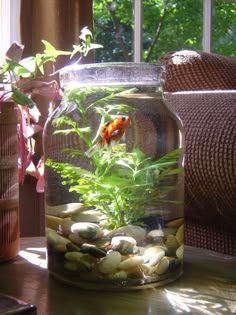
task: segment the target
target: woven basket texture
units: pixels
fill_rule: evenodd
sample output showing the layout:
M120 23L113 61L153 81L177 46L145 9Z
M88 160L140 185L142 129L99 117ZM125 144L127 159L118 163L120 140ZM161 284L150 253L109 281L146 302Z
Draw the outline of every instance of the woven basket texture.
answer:
M229 57L205 52L200 52L185 50L181 51L171 52L159 58L158 63L164 65L166 68L166 75L164 87L165 91L171 92L193 90L225 90L236 89L236 58Z
M165 97L174 108L179 115L183 122L185 133L185 208L186 230L186 243L197 246L233 254L233 250L228 252L229 248L236 250L236 127L236 91L218 91L212 92L169 93L165 93ZM221 241L217 242L216 239L217 235L222 240L222 233L225 233L226 241L226 247L223 251ZM210 233L213 229L214 231L211 239ZM191 221L191 228L187 225ZM205 228L201 232L201 225ZM234 245L227 245L229 241ZM206 232L206 238L202 237ZM209 230L205 229L208 225Z

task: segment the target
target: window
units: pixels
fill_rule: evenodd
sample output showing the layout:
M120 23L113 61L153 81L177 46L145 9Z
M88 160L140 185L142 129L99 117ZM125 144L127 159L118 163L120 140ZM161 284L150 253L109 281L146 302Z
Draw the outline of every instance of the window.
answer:
M108 1L94 0L94 30L96 42L103 44L104 49L96 51L96 61L130 61L134 60L139 61L140 53L140 48L142 51L142 60L156 62L159 56L170 51L184 49L202 50L209 51L225 55L236 56L235 48L236 42L236 4L229 0L187 0L183 1L179 0L118 0ZM137 16L136 23L133 14Z
M19 26L20 1L18 0L0 0L0 55L0 62L1 64L5 56L5 53L8 49L13 41L20 41Z

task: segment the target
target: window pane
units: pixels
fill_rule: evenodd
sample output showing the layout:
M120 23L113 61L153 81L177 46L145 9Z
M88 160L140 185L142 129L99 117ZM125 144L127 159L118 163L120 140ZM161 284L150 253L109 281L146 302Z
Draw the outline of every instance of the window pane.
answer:
M184 0L143 0L143 60L154 62L163 54L170 51L182 49L202 49L202 0ZM102 44L104 48L96 51L95 61L133 61L133 0L120 0L108 1L94 0L94 33L96 42Z
M202 50L202 35L203 13L203 5L202 0L187 0L183 1L179 0L171 1L160 1L144 1L144 60L151 61L155 61L162 55L170 51L186 49ZM155 36L158 37L153 51L149 59L148 55L153 44L154 44Z
M213 52L219 54L231 56L236 57L236 3L231 3L220 0L215 0L214 3L213 15L212 48Z
M97 62L114 61L132 61L133 30L133 14L132 12L133 0L119 0L115 1L99 0L94 0L94 32L95 42L100 44L105 47L102 49L95 50L95 59Z
M155 62L162 55L170 51L184 49L203 50L202 44L203 12L203 0L143 0L143 61ZM104 48L96 51L96 61L133 61L133 0L94 0L94 30L96 42L102 44ZM212 42L213 52L224 55L236 56L236 3L232 3L222 0L216 0L212 2L214 6L213 13L213 35Z

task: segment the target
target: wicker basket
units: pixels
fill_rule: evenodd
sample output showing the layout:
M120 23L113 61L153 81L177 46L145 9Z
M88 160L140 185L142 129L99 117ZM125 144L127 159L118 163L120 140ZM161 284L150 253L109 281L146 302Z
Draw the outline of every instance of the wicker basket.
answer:
M10 102L0 102L0 176L0 261L6 261L14 258L18 255L19 247L19 204L18 181L18 165L17 161L18 157L18 145L17 124L18 118L16 106Z

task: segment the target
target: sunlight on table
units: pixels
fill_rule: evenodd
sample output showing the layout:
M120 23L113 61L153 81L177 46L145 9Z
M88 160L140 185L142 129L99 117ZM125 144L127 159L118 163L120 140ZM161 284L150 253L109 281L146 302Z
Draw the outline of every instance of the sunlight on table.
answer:
M31 263L40 267L44 269L48 268L47 267L46 252L46 248L44 247L40 248L26 248L25 250L21 250L19 253L20 256L25 259Z

